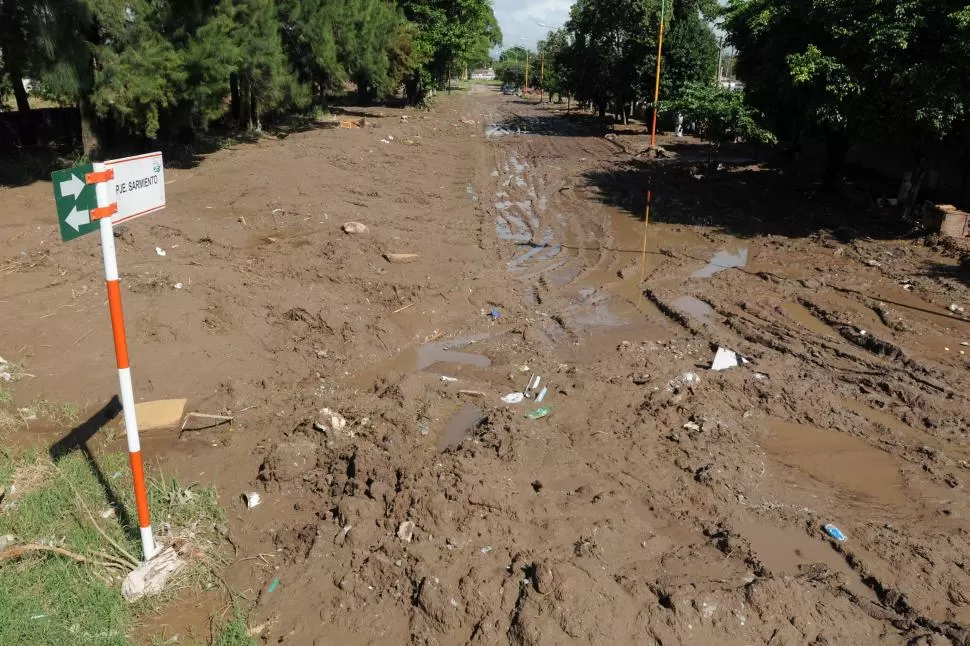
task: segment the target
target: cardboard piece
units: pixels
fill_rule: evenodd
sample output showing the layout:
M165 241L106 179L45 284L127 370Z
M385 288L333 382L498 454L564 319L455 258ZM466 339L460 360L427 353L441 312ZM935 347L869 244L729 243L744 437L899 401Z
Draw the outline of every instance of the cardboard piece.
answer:
M159 400L137 403L135 408L139 429L146 430L164 428L176 428L180 424L187 403L187 399L171 399L169 400Z

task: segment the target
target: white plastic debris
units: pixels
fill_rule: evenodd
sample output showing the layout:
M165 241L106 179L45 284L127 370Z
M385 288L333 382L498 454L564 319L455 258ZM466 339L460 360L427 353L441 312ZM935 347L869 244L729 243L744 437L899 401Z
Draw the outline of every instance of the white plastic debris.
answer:
M328 408L324 408L319 411L319 419L313 424L316 431L326 432L330 431L337 432L343 431L347 425L347 420L340 414Z
M185 564L172 547L167 547L148 561L144 563L128 574L123 583L122 588L123 598L129 602L134 602L146 596L152 596L162 592L169 577Z
M519 392L515 392L504 395L501 399L504 403L509 404L516 404L521 403L524 399L523 393Z
M412 521L404 521L399 526L397 532L397 536L399 539L409 543L412 542L415 527L415 523Z
M350 221L343 224L342 229L345 233L350 234L361 234L365 233L369 230L366 225L360 222Z
M247 508L252 509L261 504L261 495L257 492L253 491L243 494L243 495Z
M692 421L687 421L683 426L684 429L690 431L700 431L700 426L696 423Z
M447 383L451 383L459 381L457 380L459 379L453 377L442 375L440 378L441 381Z
M174 286L175 289L179 290L183 288L183 283L179 282L178 284L177 282Z
M156 246L155 251L157 255L163 257L167 255L165 251L161 248Z
M710 370L717 371L725 370L743 365L749 363L749 361L735 352L721 347L719 347L712 362Z
M672 392L686 387L692 389L698 384L700 383L700 378L695 372L687 372L668 382L668 391Z
M543 387L541 391L538 394L536 398L536 403L541 403L544 399L547 393L547 387Z

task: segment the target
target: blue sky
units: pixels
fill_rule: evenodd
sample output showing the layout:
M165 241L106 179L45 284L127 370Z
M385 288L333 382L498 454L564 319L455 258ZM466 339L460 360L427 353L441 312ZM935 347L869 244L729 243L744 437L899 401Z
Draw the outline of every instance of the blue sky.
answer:
M493 9L503 34L502 50L517 45L525 46L534 51L537 41L543 39L550 30L562 26L567 20L573 0L493 0Z

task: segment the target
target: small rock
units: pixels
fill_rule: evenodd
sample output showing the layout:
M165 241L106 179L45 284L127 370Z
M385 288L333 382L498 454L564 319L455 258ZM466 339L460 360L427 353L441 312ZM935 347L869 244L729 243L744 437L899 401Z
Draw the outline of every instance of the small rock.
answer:
M342 229L345 233L350 234L361 234L365 233L369 230L366 225L360 222L351 221L343 224Z
M407 253L385 253L384 258L389 262L393 264L402 264L414 262L419 258L419 254Z
M868 259L864 261L864 265L865 264L871 267L875 267L877 268L883 266L879 262L872 259Z
M412 542L415 527L415 523L412 521L404 521L399 526L397 533L398 538L408 543Z

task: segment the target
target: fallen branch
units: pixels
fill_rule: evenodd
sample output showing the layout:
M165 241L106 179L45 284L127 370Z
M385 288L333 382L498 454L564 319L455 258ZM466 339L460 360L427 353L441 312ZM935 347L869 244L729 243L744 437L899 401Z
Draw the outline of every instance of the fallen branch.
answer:
M89 558L62 548L57 547L30 543L17 545L0 552L0 563L7 560L18 558L32 552L38 552L55 553L72 559L78 562L106 566L106 564Z

